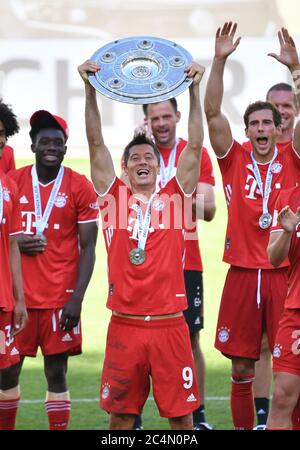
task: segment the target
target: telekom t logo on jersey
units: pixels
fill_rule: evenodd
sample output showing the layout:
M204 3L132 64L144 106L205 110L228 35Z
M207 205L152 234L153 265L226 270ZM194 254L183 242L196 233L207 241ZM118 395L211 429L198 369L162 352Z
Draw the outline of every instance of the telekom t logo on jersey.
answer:
M35 229L36 225L35 220L35 212L31 211L22 211L22 226L24 230L24 234L34 235L35 233ZM58 224L54 224L52 228L56 230L60 229L60 225ZM47 224L46 229L48 226Z
M258 198L254 195L256 194L261 195L260 191L258 188L258 184L254 176L253 176L249 174L248 173L245 186L245 190L249 193L246 195L246 199L247 198L255 200Z

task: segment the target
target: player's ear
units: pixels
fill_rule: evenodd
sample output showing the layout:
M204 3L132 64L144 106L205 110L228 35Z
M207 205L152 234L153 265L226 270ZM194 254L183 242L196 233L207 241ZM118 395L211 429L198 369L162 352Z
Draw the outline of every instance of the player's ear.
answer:
M176 113L176 123L178 123L180 121L181 117L181 113L182 112L178 111Z

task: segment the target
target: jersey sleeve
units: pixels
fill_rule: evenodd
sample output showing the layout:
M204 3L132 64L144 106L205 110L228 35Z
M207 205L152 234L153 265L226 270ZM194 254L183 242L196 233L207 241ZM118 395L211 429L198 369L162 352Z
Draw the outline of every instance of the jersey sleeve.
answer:
M300 170L300 157L294 148L292 144L292 142L285 147L284 151L288 151L290 152L294 163L296 168L296 170Z
M249 140L242 143L243 149L244 147L247 151L251 152L252 150L252 148L251 141Z
M75 184L79 187L76 193L77 215L77 219L78 223L93 222L98 220L99 211L97 199L97 195L94 190L91 182L84 176L80 174L80 182Z
M9 233L10 235L21 234L23 233L22 224L21 207L20 209L19 193L18 189L15 183L11 180L10 181L10 186L12 205L12 215L10 223Z
M200 167L200 176L198 182L207 183L213 186L215 185L215 179L213 171L213 167L212 164L211 159L207 150L204 146L202 149L202 153Z
M239 154L239 153L247 151L242 147L242 146L235 141L234 140L232 144L225 155L221 157L217 157L218 163L222 176L230 174L234 169L234 166Z
M9 172L13 170L16 170L15 160L14 156L14 152L12 148L8 146L9 151L8 153L8 157L7 172Z

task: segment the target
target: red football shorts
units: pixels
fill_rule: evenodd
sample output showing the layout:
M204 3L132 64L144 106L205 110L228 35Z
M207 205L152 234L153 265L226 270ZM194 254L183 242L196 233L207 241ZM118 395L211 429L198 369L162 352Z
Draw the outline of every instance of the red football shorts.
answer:
M26 328L16 336L19 351L21 355L35 357L37 352L38 347L40 347L43 355L49 355L63 353L67 352L71 355L81 354L81 348L82 339L81 330L81 325L80 323L70 331L65 331L60 328L59 320L62 312L61 308L56 309L28 309L28 322Z
M273 351L273 372L287 372L295 375L300 376L300 309L289 309L285 308L281 319L279 323L278 330Z
M215 347L228 357L239 357L258 360L260 356L261 342L263 331L267 332L270 349L274 348L273 347L280 317L282 316L284 302L287 294L287 268L275 269L247 269L231 266L227 274L220 305L215 342Z
M13 324L13 312L5 312L0 309L0 370L11 366L19 362L20 358L19 357L19 353L17 345L15 338L11 336L11 332Z
M100 407L108 412L131 414L140 414L147 399L150 389L150 375L152 379L153 395L161 416L170 418L187 415L196 409L200 403L188 328L183 315L173 318L153 320L148 321L112 316L108 330L105 357L102 374L100 394Z

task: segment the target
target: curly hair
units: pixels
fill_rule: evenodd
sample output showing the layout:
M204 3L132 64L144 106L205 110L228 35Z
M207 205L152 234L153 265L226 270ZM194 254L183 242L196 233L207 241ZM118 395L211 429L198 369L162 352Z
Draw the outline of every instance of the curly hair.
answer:
M13 112L10 106L10 105L5 104L1 98L0 101L0 120L3 124L5 129L6 138L12 136L18 132L20 128L17 119L16 115Z

